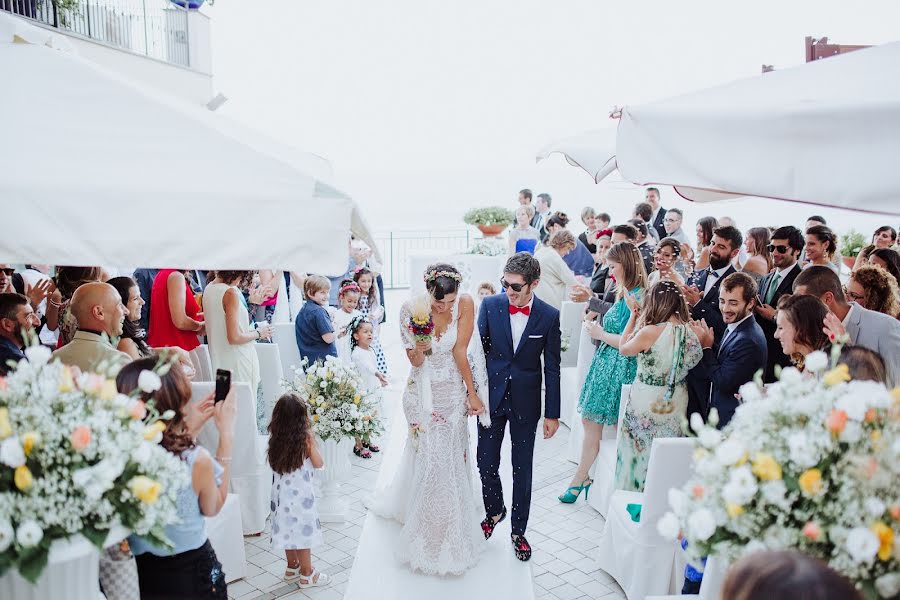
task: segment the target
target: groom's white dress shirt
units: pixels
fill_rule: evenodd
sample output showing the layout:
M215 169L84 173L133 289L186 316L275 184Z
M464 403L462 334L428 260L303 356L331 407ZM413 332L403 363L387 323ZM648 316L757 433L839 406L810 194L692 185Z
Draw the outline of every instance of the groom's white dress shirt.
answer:
M515 314L509 314L512 335L513 347L513 352L517 349L526 327L530 316L520 312ZM534 299L534 294L527 305L529 312L532 310Z

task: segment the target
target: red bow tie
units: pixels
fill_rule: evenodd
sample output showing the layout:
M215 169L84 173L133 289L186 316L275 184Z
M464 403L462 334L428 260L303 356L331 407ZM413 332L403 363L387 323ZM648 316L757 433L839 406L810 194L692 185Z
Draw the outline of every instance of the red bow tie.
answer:
M530 306L518 307L513 305L509 305L509 314L512 315L520 313L524 314L526 316L530 316L531 308Z

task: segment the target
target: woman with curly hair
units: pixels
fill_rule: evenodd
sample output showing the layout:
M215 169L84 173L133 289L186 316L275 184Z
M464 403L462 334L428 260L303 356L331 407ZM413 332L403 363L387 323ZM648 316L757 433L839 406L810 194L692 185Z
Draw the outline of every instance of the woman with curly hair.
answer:
M870 310L883 313L896 318L900 315L900 290L895 279L885 270L879 266L871 264L866 264L853 271L847 284L846 289L849 299Z

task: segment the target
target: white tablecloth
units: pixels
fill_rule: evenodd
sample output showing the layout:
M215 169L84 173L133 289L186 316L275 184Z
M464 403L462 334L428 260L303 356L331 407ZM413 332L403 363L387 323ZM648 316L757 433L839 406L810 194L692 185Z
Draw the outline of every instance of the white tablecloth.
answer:
M410 254L408 258L410 290L412 294L417 294L425 291L423 276L426 269L429 265L440 262L450 264L459 270L463 278L461 290L474 295L479 285L484 282L492 283L499 293L500 289L499 282L508 257L504 255L490 257L481 255L459 254L440 254L432 252Z
M245 535L263 532L270 507L272 474L264 459L265 449L263 439L258 433L256 419L256 394L251 394L249 384L241 382L232 382L236 392L236 408L235 431L231 470L231 491L239 496L243 531ZM211 418L198 435L197 442L214 456L218 447L219 434ZM192 382L192 401L200 401L214 390L215 382Z

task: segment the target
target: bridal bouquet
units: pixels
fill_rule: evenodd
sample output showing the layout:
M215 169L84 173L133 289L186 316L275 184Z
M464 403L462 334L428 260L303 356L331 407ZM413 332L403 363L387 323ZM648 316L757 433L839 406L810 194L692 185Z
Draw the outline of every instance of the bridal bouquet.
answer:
M383 430L377 406L377 398L364 385L356 370L335 357L329 356L324 363L304 364L296 369L293 380L283 381L282 385L286 390L295 392L307 403L312 416L314 433L323 440L349 438L359 438L366 442Z
M158 416L151 405L117 392L115 382L102 375L87 372L76 376L70 368L58 362L49 362L50 351L40 345L26 349L27 360L6 378L0 378L0 577L7 569L16 568L25 579L35 583L46 565L52 542L81 534L101 548L112 526L120 525L160 546L172 547L165 536L164 527L178 520L176 501L179 490L188 483L188 473L181 461L158 444L169 415ZM159 388L160 382L158 374L145 370L141 375L141 387L148 392Z
M431 340L435 329L435 325L431 313L431 297L427 294L423 294L412 301L410 308L410 316L406 326L416 342L427 342ZM429 350L424 353L429 356L433 353Z
M821 559L852 581L870 598L891 598L900 593L900 419L900 390L889 391L880 383L851 380L844 364L826 372L828 357L817 351L806 358L807 376L792 368L783 369L779 382L764 389L758 380L740 388L744 402L727 428L721 432L695 419L691 424L697 435L693 479L683 488L669 491L671 510L657 523L660 534L674 539L680 535L688 539L688 551L696 557L716 554L730 561L755 550L794 548Z

